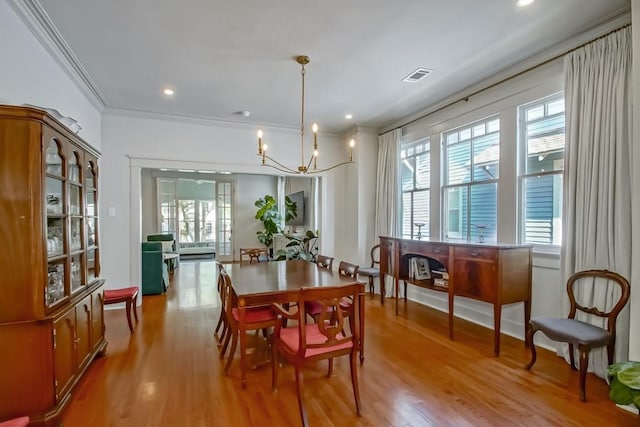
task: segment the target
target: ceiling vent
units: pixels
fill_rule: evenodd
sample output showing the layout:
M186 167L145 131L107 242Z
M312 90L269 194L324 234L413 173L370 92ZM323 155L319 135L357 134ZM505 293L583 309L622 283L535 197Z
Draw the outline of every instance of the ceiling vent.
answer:
M406 77L403 80L404 82L413 83L419 82L421 80L425 77L429 75L432 71L431 69L422 68L418 68L412 72Z

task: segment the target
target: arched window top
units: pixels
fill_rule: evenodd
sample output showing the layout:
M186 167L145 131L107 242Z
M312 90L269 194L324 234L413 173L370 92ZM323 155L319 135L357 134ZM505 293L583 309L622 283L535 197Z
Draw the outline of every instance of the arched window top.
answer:
M61 153L61 148L59 144L56 140L52 138L49 143L49 145L46 150L46 173L62 176L64 159L63 155Z

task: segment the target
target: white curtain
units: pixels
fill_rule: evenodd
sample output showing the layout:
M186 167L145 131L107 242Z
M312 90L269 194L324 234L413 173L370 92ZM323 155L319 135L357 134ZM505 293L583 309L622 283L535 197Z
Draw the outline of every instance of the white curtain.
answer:
M400 235L400 208L399 197L400 189L399 154L401 138L402 133L401 129L396 129L379 136L379 147L377 171L376 202L376 208L374 237L383 236L396 237ZM386 294L390 295L391 280L385 278Z
M565 72L566 130L563 230L564 235L561 253L561 271L564 282L576 271L595 268L612 270L631 280L631 190L630 186L631 114L631 28L627 27L595 41L566 55L564 62ZM617 293L616 284L610 284L605 292L596 292L590 287L583 288L577 298L584 305L609 309ZM627 360L629 339L629 310L628 305L618 318L615 351L615 361ZM604 348L590 352L589 371L606 378L607 354ZM569 307L565 286L561 286L565 314ZM558 347L558 352L568 360L568 345ZM592 323L605 326L604 320L597 319Z

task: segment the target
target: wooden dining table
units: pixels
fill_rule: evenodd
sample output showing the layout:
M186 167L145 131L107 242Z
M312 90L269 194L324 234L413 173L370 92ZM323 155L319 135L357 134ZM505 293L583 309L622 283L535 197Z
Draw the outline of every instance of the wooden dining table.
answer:
M249 264L237 264L225 265L225 269L231 278L234 299L237 303L240 330L244 330L243 325L246 321L246 309L251 307L268 305L272 303L286 304L297 300L298 292L305 287L338 286L360 283L362 285L360 295L359 313L360 319L360 337L361 343L359 347L361 364L364 359L363 349L364 335L364 282L350 277L342 277L338 273L321 268L314 263L302 260L291 260L289 261L274 261ZM239 337L240 347L241 385L245 388L247 383L246 374L248 369L246 353L247 345L247 334L241 333Z

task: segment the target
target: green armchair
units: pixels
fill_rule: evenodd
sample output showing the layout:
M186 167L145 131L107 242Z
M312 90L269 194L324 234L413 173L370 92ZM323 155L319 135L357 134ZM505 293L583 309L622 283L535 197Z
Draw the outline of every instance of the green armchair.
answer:
M177 243L174 237L174 233L168 233L164 234L153 234L147 235L147 242L161 242L162 246L162 252L172 254L178 254ZM167 261L170 274L178 267L179 263L179 256L172 256Z
M142 295L159 294L165 293L169 283L168 268L163 259L162 246L161 242L142 242Z

